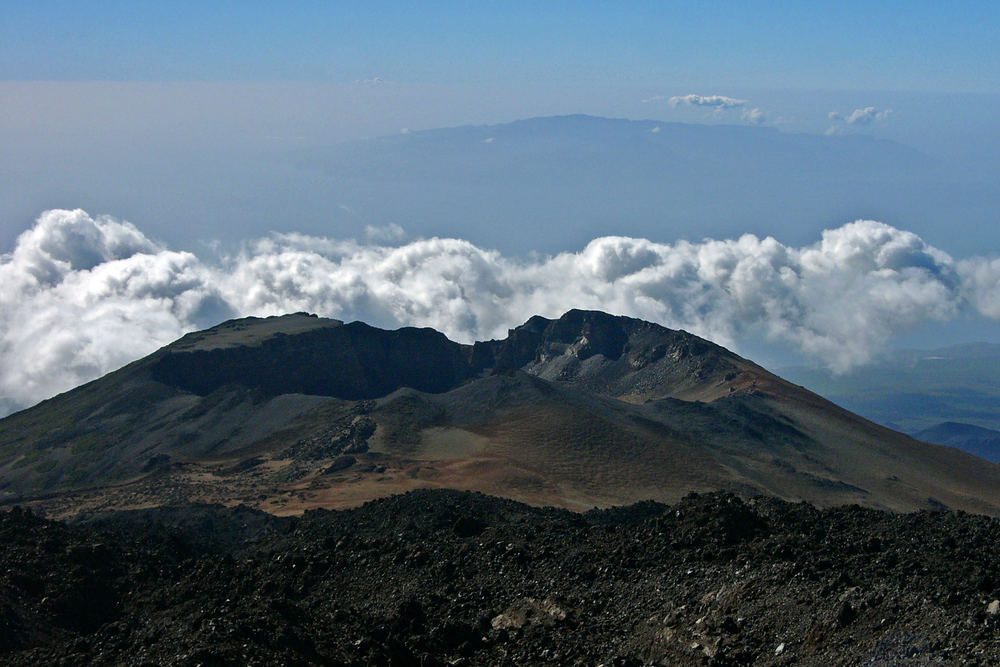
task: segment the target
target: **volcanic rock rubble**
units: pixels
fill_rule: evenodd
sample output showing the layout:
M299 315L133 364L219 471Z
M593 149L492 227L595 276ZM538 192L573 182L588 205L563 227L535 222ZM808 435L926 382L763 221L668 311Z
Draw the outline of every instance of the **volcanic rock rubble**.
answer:
M192 506L130 511L86 517L71 524L53 522L18 508L0 514L0 661L14 665L275 665L279 664L506 665L539 664L669 665L998 664L1000 658L1000 526L995 519L958 512L889 513L852 506L824 509L767 498L740 499L728 494L691 495L673 507L651 502L578 514L458 491L422 490L371 502L351 511L310 511L300 518L280 518L243 507Z

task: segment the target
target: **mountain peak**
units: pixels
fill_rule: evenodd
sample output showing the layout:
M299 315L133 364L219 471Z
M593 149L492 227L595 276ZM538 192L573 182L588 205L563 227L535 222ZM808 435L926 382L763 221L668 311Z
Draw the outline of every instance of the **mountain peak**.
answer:
M154 505L181 497L224 503L244 502L277 513L297 512L308 507L340 507L423 486L474 489L542 505L552 504L581 509L651 498L674 501L690 491L727 490L745 495L766 494L824 504L854 502L903 510L944 505L1000 514L1000 468L953 450L922 443L866 421L702 338L637 319L586 310L571 310L556 319L534 316L502 339L462 345L429 328L380 329L361 322L345 323L304 314L233 320L188 336L112 374L0 421L0 503L42 493L37 501L56 513L74 513L92 506Z
M173 351L205 351L246 346L259 346L265 341L281 335L294 335L319 329L338 327L344 325L341 320L321 318L314 314L300 312L296 313L262 318L250 317L229 320L209 329L188 334L169 346Z

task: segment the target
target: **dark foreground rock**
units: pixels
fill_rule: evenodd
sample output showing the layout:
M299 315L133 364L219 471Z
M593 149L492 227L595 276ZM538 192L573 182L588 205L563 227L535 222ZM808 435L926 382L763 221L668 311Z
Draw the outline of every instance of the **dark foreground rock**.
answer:
M993 519L960 513L930 512L902 515L852 507L825 510L767 499L746 502L725 494L690 496L674 507L650 503L583 514L536 508L481 495L444 491L418 491L342 512L314 511L299 519L282 519L243 508L186 507L113 514L66 526L16 509L0 515L0 662L18 665L479 664L731 665L752 664L997 664L1000 659L1000 538L1000 525Z

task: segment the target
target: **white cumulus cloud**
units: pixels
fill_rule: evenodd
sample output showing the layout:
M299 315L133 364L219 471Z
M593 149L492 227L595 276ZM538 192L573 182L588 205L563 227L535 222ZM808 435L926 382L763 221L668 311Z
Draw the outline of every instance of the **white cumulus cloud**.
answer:
M505 336L507 330L535 314L554 317L573 307L601 309L682 328L738 349L740 341L759 339L788 344L840 371L865 362L895 335L928 320L947 320L967 308L1000 319L1000 261L972 257L958 262L912 233L866 219L826 231L814 245L794 247L750 234L734 239L669 244L628 237L599 237L579 251L529 259L512 258L456 238L428 238L400 244L393 227L364 241L285 234L246 242L239 252L202 257L172 250L146 237L132 224L104 216L93 217L81 210L43 212L34 226L19 237L12 252L0 257L0 411L24 406L106 373L195 329L210 326L229 317L305 311L346 320L360 319L379 326L432 326L462 342Z
M689 95L674 96L669 98L668 102L673 108L681 105L710 107L718 109L739 108L745 107L748 103L748 101L721 95L710 95L706 96L695 94L687 94Z
M20 235L13 252L0 258L0 397L21 406L51 395L109 371L168 342L195 326L207 324L228 310L211 285L212 272L193 254L171 251L145 237L135 226L103 216L94 219L82 211L54 210L42 214L34 227Z
M835 111L831 111L828 115L829 118L836 121L842 121L852 125L869 125L876 121L886 121L893 112L893 109L887 109L879 110L872 106L856 109L850 113L845 115Z
M721 115L723 111L735 109L740 110L740 117L743 121L753 124L760 124L766 119L766 113L759 108L754 107L746 100L734 98L722 95L710 95L706 96L695 94L684 95L669 97L668 104L672 107L684 106L705 107L712 109L714 115Z

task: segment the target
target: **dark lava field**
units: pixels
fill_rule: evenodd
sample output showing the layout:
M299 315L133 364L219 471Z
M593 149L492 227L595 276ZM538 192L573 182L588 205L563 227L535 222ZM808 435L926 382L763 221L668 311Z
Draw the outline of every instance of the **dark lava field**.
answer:
M745 500L726 494L692 495L673 506L650 503L584 513L536 508L479 494L423 490L375 501L349 511L310 511L300 518L280 518L245 508L209 506L173 507L89 517L71 524L53 522L17 508L0 514L0 662L15 665L309 665L313 664L462 665L580 664L585 665L909 665L1000 664L1000 529L996 519L949 511L894 514L853 506L825 509L764 498Z

